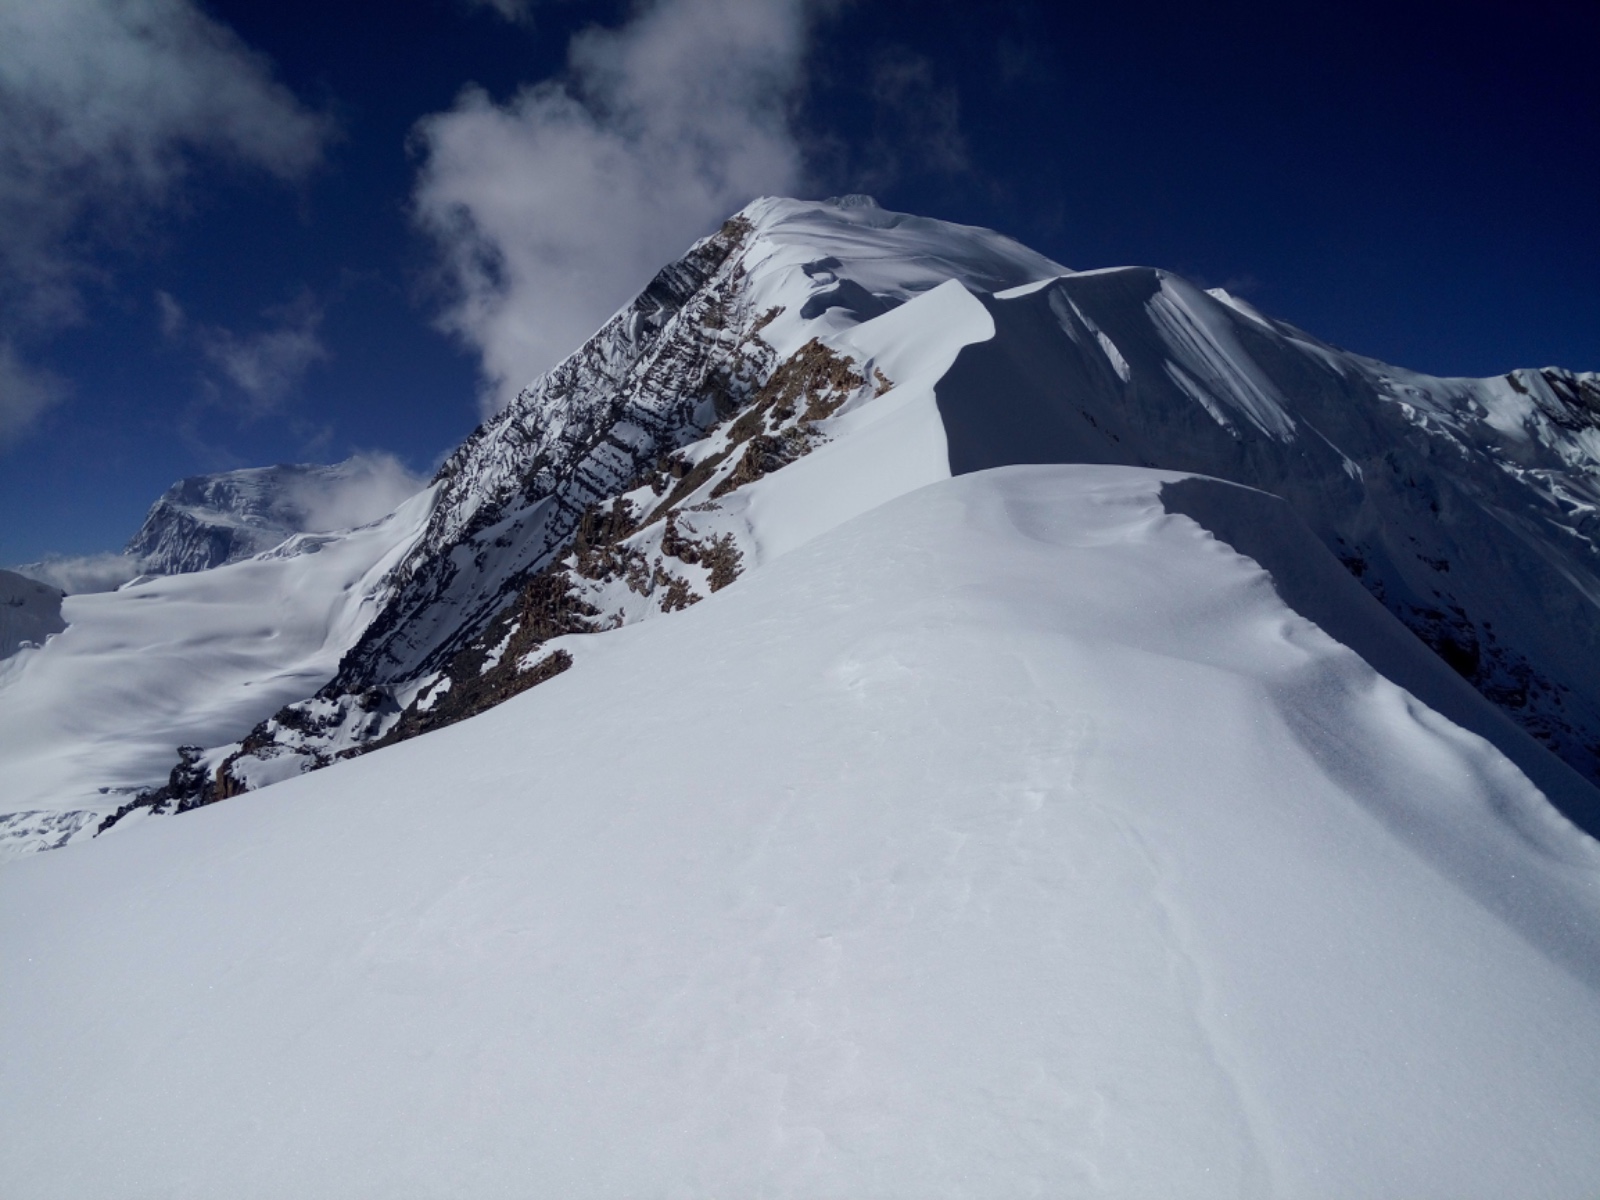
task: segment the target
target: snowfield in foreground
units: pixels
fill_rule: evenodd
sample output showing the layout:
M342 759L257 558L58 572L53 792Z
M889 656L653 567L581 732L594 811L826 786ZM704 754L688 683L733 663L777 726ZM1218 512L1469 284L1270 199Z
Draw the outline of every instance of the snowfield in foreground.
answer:
M10 864L0 876L1 1176L8 1197L865 1196L1576 1197L1600 1188L1600 854L1489 744L1435 715L1282 603L1263 570L1160 502L1165 473L1111 466L986 471L922 488L822 535L683 614L567 641L580 667L465 723L226 803Z

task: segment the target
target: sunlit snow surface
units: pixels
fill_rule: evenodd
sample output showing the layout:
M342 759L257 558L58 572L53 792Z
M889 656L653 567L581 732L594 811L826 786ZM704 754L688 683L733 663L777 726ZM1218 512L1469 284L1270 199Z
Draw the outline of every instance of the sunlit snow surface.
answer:
M1280 602L1262 570L1159 502L1160 473L1105 466L988 471L917 490L811 541L680 616L566 641L577 668L467 723L224 804L11 864L0 874L1 1176L7 1197L936 1196L1581 1197L1600 1189L1600 969L1597 853L1490 746L1432 715ZM1446 865L1418 834L1443 820L1464 849ZM1523 915L1515 931L1482 900L1510 887Z

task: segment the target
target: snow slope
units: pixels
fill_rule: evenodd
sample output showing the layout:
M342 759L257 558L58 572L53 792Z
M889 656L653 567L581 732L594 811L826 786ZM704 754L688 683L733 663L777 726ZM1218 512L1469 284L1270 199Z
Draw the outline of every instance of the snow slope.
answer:
M816 537L675 618L564 640L575 668L471 721L223 804L10 865L0 875L0 1022L0 1176L10 1197L675 1196L1577 1197L1600 1190L1600 856L1489 743L1440 718L1283 604L1266 574L1163 501L1180 477L1119 466L990 470L926 486ZM1284 535L1279 568L1315 572L1321 545ZM1212 502L1214 521L1259 502L1238 489Z
M263 717L325 683L380 601L383 577L418 534L432 497L423 492L379 523L342 535L298 535L271 552L217 569L150 580L115 592L69 596L59 606L68 626L43 649L27 649L0 663L1 859L54 844L94 825L135 790L167 775L180 744L216 747L238 739Z

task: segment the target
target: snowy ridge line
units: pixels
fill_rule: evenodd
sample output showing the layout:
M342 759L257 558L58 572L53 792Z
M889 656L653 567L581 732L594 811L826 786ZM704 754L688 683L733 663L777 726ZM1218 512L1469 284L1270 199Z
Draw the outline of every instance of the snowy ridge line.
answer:
M708 503L803 456L825 439L815 426L848 400L841 388L881 397L889 378L867 362L858 373L817 338L840 334L957 278L972 289L1060 275L1064 268L992 232L885 212L874 205L755 201L667 268L578 351L522 393L506 412L485 422L441 468L428 527L384 585L382 607L330 682L311 698L289 706L229 746L190 749L161 787L148 789L107 816L107 829L132 812L184 812L363 752L392 735L398 737L550 676L549 663L526 675L516 669L527 653L492 659L493 679L457 694L479 698L431 708L459 674L488 654L520 606L554 603L568 625L574 619L543 576L569 548L585 515L625 494L650 515ZM607 591L594 622L631 620L633 612L678 611L721 584L750 536L742 521L702 512L682 515L684 530L708 530L703 550L694 532L674 539L678 517L664 525L665 545L623 547L633 566L607 581L579 580L578 592ZM779 388L755 406L776 419L760 428L734 420L769 385ZM642 489L651 478L667 499L645 503ZM521 627L520 639L558 627L535 621ZM659 560L641 574L636 565L641 554ZM732 458L730 438L749 447Z
M1485 380L1433 379L1342 351L1234 299L1148 267L1072 272L995 233L894 213L850 198L848 203L759 199L668 267L570 357L482 425L442 466L430 494L407 504L406 534L313 662L240 684L264 687L228 707L229 720L175 706L161 759L133 758L86 791L21 793L16 808L92 812L83 837L115 814L178 812L264 786L463 719L584 662L591 633L682 609L843 521L948 475L1038 461L1152 466L1237 482L1283 498L1362 586L1480 695L1592 784L1600 767L1600 376L1547 369ZM1588 827L1590 788L1530 765L1527 747L1492 724L1501 749L1568 799L1557 802ZM0 682L0 718L66 661L48 647ZM276 555L343 554L349 535L299 535ZM134 611L134 594L82 619L113 624Z

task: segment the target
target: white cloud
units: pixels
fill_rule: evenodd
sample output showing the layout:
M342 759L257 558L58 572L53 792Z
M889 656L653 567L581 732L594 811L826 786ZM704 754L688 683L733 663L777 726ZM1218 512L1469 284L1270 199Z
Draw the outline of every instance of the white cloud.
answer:
M106 277L103 252L133 240L144 220L177 198L196 154L258 169L285 182L301 178L319 159L331 127L326 118L306 110L273 76L268 62L190 0L0 0L0 336L38 338L82 318L82 285Z
M303 477L292 484L286 497L286 506L298 512L300 528L310 532L326 532L357 527L379 519L426 486L427 480L413 473L397 457L384 452L363 452L353 456L328 471Z
M794 191L802 177L801 153L787 123L788 106L800 83L808 30L807 0L654 0L618 30L590 29L571 41L568 79L529 86L501 105L479 88L467 88L450 111L425 117L414 134L423 157L414 195L414 218L436 244L451 298L441 322L480 354L488 411L504 406L529 381L569 352L693 240L757 194Z
M17 573L57 588L69 595L112 591L143 573L143 561L136 557L114 552L85 556L48 555L43 560L10 568Z
M533 0L462 0L469 7L491 9L508 21L521 22L529 19L533 5Z
M66 384L52 373L29 365L18 356L11 341L0 338L0 448L4 448L24 432L39 414L62 398L66 392Z
M247 414L260 416L272 411L297 387L311 366L330 357L317 332L323 316L321 307L307 294L291 304L269 310L266 315L274 322L270 327L243 335L220 327L202 327L196 334L202 353L247 399ZM164 328L171 322L175 332L185 325L182 310L175 302L161 307Z
M165 291L157 290L155 295L161 330L164 337L173 340L182 334L186 325L186 315L182 307L175 298Z

